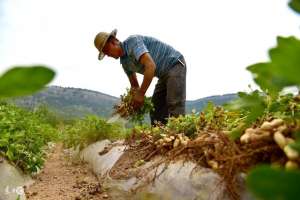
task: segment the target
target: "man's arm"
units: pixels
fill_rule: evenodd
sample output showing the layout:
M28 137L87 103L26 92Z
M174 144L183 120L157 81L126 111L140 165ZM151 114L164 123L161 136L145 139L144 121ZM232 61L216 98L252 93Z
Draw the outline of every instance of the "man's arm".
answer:
M155 72L156 66L150 54L149 53L145 53L140 57L139 61L144 67L144 76L143 81L140 88L137 91L134 96L133 101L133 105L135 109L137 109L141 107L143 105L144 101L144 97L147 90L152 81Z
M139 89L139 85L136 74L134 71L129 77L128 76L131 86L132 89Z
M140 57L139 61L144 67L144 76L143 81L139 90L139 94L140 93L144 96L148 88L151 83L154 76L155 71L156 67L156 65L151 56L149 53L145 53Z

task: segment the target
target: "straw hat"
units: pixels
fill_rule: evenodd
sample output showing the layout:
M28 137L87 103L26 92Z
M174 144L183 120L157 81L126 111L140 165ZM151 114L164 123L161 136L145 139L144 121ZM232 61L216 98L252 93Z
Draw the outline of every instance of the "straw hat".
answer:
M102 51L102 50L104 47L107 41L110 36L114 36L115 37L117 33L117 29L114 29L111 33L103 32L99 32L96 36L94 40L94 44L97 49L99 50L99 54L98 59L101 60L102 60L105 55Z

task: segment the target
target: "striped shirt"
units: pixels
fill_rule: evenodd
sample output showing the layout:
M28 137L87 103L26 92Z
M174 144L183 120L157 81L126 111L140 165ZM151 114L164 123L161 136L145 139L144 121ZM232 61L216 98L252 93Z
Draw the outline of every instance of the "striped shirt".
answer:
M120 58L120 62L124 70L128 77L135 72L142 74L144 73L144 66L138 62L141 56L142 55L147 52L150 54L156 65L155 76L159 78L168 72L174 65L182 55L182 54L169 45L158 40L152 37L138 35L134 35L127 38L121 45L124 51L124 55Z

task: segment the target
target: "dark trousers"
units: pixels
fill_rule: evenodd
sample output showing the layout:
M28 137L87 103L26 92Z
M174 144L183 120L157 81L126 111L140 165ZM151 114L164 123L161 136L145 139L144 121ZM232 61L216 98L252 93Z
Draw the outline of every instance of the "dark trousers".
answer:
M176 117L180 115L185 115L186 87L186 65L185 61L182 56L176 64L170 69L168 73L159 78L154 91L152 98L152 102L154 106L154 111L150 113L151 123L153 125L155 125L155 121L161 122L163 124L167 124L168 117L172 116Z

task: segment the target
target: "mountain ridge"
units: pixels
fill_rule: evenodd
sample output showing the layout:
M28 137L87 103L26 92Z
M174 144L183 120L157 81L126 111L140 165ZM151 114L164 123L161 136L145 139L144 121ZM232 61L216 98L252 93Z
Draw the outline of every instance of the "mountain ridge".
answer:
M33 109L39 105L46 105L53 110L59 114L66 117L71 118L78 117L82 117L89 114L93 114L108 118L111 116L113 110L113 106L119 102L119 98L111 95L100 92L87 89L69 87L53 86L49 86L43 90L30 96L23 97L14 99L14 101L17 105L31 109ZM189 113L194 109L197 111L201 111L208 101L212 101L215 105L221 105L237 97L237 94L226 94L222 95L215 95L194 100L186 100L186 112Z

